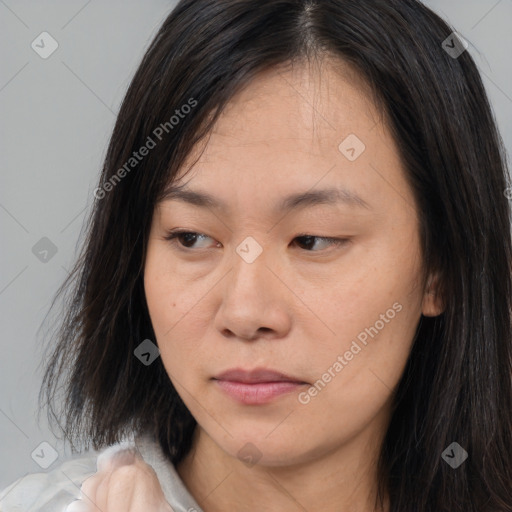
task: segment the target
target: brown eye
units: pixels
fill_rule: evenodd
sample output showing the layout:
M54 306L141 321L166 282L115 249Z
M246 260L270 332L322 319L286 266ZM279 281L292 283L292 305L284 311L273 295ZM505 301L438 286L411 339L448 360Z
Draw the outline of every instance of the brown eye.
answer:
M344 239L325 237L310 235L301 235L294 238L294 242L301 248L308 252L321 252L331 246L341 246L349 242L349 239ZM182 230L170 231L165 237L166 240L178 246L178 248L188 250L204 249L208 248L207 246L199 247L195 247L194 244L200 239L207 239L214 240L202 233L193 232ZM322 241L325 248L322 248L322 244L320 244L320 249L318 249L318 241Z
M185 231L173 231L168 233L165 237L166 240L178 245L186 249L194 249L193 244L200 238L204 239L211 238L206 235L200 233Z
M348 243L348 239L341 239L325 237L321 237L312 235L302 235L295 238L294 240L298 240L302 241L298 244L306 247L308 252L321 252L317 250L311 251L311 247L315 245L315 240L321 240L328 243L328 247L333 245L338 246Z

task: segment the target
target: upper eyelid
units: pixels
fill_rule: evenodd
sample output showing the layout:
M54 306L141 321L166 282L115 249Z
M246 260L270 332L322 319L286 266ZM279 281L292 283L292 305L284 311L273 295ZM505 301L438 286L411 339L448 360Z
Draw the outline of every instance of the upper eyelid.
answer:
M351 237L333 237L317 235L309 233L300 233L295 236L293 240L300 238L309 237L327 241L331 242L331 246L339 246L349 242ZM169 231L165 236L165 239L173 242L181 235L188 234L192 234L208 238L215 240L214 238L204 233L185 229L177 229ZM180 245L180 249L193 251L195 249L185 247ZM318 252L324 252L322 251L306 251L311 253Z
M214 238L204 233L189 230L181 229L177 229L172 231L167 232L165 236L168 237L175 235L186 234L191 234L198 235L202 237L210 238L214 241ZM333 237L318 235L310 233L301 233L294 236L294 238L311 237L317 238L325 240L339 240L342 238Z

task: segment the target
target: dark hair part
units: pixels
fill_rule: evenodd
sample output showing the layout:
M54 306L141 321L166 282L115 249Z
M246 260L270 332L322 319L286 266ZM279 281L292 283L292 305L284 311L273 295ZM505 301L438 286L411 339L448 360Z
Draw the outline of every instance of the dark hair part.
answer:
M174 465L189 452L196 423L173 386L159 358L147 368L134 357L134 349L146 338L155 340L143 289L143 272L148 237L154 209L165 187L171 182L195 145L206 137L228 101L263 70L329 56L349 64L369 86L395 137L420 214L425 276L436 274L446 310L439 317L421 317L407 366L394 394L394 412L379 459L379 502L389 492L391 512L495 512L512 510L512 257L510 205L503 191L510 185L504 148L477 67L467 51L454 59L443 50L442 43L453 31L450 26L423 4L413 0L182 0L172 11L153 40L130 85L119 112L99 183L106 184L132 156L181 106L195 104L138 164L97 201L87 223L87 238L75 266L53 301L67 290L66 311L48 361L40 398L45 397L51 424L56 421L68 439L97 449L120 440L126 433L151 430ZM455 440L470 456L457 470L442 461L441 454ZM63 389L61 411L57 406L59 390Z

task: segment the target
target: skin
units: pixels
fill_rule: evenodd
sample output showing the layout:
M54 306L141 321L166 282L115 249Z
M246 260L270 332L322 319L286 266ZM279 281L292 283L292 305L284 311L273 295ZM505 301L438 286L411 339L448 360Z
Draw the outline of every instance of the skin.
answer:
M205 191L227 203L229 209L223 212L173 199L157 204L150 232L144 279L146 298L162 361L174 386L198 423L192 449L176 470L205 512L261 510L291 512L306 510L365 512L374 510L377 457L390 419L391 395L401 378L420 317L440 315L443 307L435 294L436 275L424 278L420 246L418 213L396 146L364 83L341 62L323 59L316 68L303 65L292 68L275 68L262 74L232 100L220 118L198 162L180 183L186 182L189 189ZM237 367L250 369L261 366L275 369L313 385L331 368L331 380L305 404L298 399L312 387L307 385L260 405L240 404L224 393L212 378L225 370ZM332 186L348 188L369 203L369 210L346 203L316 205L278 215L271 210L287 194ZM342 370L333 373L333 364L350 349L352 342L396 304L402 307L350 361L345 358ZM355 134L367 148L352 162L337 147L350 134ZM263 250L251 264L244 260L235 249L250 235ZM165 240L168 231L177 228L206 235L198 238ZM340 247L321 238L308 242L296 237L306 235L347 239ZM253 455L255 464L247 464L238 454L241 448ZM189 160L200 154L198 147Z
M83 482L81 489L81 499L68 506L65 512L172 512L172 508L166 501L154 470L137 454L128 450L124 450L106 460L98 469L97 473Z

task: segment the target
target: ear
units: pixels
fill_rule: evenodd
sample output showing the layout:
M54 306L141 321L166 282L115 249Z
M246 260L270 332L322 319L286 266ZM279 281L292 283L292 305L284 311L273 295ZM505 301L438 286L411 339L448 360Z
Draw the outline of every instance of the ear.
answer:
M438 273L433 276L430 276L427 283L422 304L422 313L424 316L433 317L437 316L443 313L445 308L442 298L439 291L439 283L440 281Z

